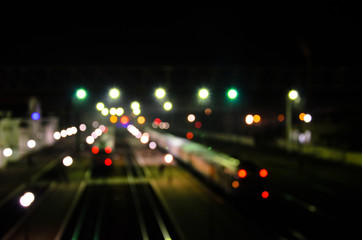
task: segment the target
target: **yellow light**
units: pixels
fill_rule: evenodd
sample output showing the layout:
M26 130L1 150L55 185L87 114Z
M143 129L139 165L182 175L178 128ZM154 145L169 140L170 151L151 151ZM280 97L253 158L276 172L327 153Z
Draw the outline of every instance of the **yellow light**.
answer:
M140 104L136 101L135 101L131 103L131 107L133 110L138 109L140 108Z
M104 109L105 106L104 103L100 102L98 102L96 106L97 110L102 111L100 110Z
M141 110L138 108L133 110L133 114L137 116L138 115L141 113Z
M111 115L116 115L116 111L117 112L116 108L111 108L109 112Z
M306 114L304 113L300 113L299 115L299 119L302 121L304 121L304 118Z
M260 115L257 114L253 116L253 120L255 123L259 123L261 120L261 119Z
M114 99L118 98L120 94L119 90L115 88L112 88L109 92L110 97Z
M165 102L163 106L166 111L170 111L172 108L172 103L170 102Z
M116 114L118 116L119 116L123 115L124 111L124 109L120 107L118 109L117 107Z
M207 89L203 88L204 89L200 89L198 95L199 93L199 97L202 99L206 99L208 97L209 93Z
M145 117L141 116L140 115L137 119L137 122L140 124L144 124L145 122Z
M292 100L293 100L297 99L299 95L297 91L296 90L292 90L288 93L288 97Z
M101 111L101 112L103 116L107 116L109 113L109 112L108 108L103 108Z
M155 95L158 99L161 99L165 97L166 93L164 89L160 88L158 88L157 90L156 88Z

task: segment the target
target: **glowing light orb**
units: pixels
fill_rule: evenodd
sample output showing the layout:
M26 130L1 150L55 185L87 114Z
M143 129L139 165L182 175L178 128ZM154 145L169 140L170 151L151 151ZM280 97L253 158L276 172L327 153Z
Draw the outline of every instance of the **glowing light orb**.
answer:
M254 118L253 115L250 114L246 116L245 119L246 124L250 125L254 122Z
M163 106L163 107L166 111L170 111L172 108L172 103L170 102L165 102Z
M117 123L118 119L116 116L112 115L110 118L110 122L113 123Z
M196 118L194 114L190 114L187 116L187 120L190 122L194 122Z
M11 148L5 148L3 151L3 155L6 157L8 157L12 156L13 152Z
M145 117L141 116L140 115L137 119L137 122L140 124L144 124L145 122Z
M109 111L110 115L116 115L117 111L117 109L115 108L111 108Z
M227 92L228 98L233 99L235 99L237 97L238 93L235 89L231 89Z
M87 127L86 124L80 124L80 125L79 127L80 131L84 132L82 131L86 131Z
M294 100L298 98L299 94L296 90L291 90L288 94L289 99Z
M265 199L269 197L269 192L267 191L263 191L261 195L263 199L264 198Z
M117 107L116 114L118 116L119 116L123 115L124 111L124 109L120 107L118 109Z
M209 93L209 91L207 89L203 88L204 89L200 89L198 93L199 97L202 99L206 99L208 97Z
M133 110L138 109L140 108L140 104L136 101L135 101L131 103L131 107Z
M247 173L245 169L240 169L238 172L238 176L241 178L245 178L247 175Z
M104 103L100 102L99 101L96 105L96 109L100 111L105 108L105 107Z
M259 123L261 120L261 119L260 115L257 114L253 116L253 120L255 123Z
M259 173L260 177L264 177L263 178L267 177L268 173L269 172L265 169L261 169Z
M109 92L109 96L114 99L118 98L120 94L119 90L115 88L112 88Z
M88 136L86 139L87 144L89 144L89 145L94 143L95 140L94 139L92 136Z
M73 161L72 157L68 156L67 156L63 158L63 165L67 167L71 166L73 162Z
M165 162L169 164L170 163L173 161L173 156L170 154L166 154L164 157Z
M150 142L149 144L149 148L153 150L157 147L157 144L154 142Z
M105 152L108 154L112 152L112 148L110 146L106 146L108 147L105 147Z
M85 98L87 94L85 90L83 89L78 89L76 93L77 98L80 99L84 99Z
M105 165L107 166L111 166L112 164L112 160L110 158L106 158L104 162Z
M53 137L55 140L59 140L61 137L61 136L60 132L56 131L55 133L54 131Z
M35 199L35 198L34 194L30 192L26 192L25 194L20 197L19 202L23 207L28 207L32 204Z
M33 147L34 149L36 145L36 141L31 139L31 141L30 139L27 143L27 146L32 149Z
M93 146L91 150L93 154L98 154L99 152L99 148L97 146Z
M164 89L160 88L158 88L157 90L156 88L155 94L156 98L161 99L165 97L166 93Z
M36 120L35 121L40 119L40 113L36 112L33 112L31 115L32 120Z
M309 114L306 114L304 117L304 122L308 123L311 122L312 118L313 117Z
M104 108L101 110L101 114L104 116L106 116L110 113L109 112L108 108Z
M187 132L186 134L186 138L190 140L194 137L193 133L191 132Z

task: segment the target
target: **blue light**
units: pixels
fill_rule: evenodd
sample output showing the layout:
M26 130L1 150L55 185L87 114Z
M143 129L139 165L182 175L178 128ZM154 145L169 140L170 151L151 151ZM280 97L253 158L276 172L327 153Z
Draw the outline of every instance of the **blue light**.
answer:
M40 118L40 113L36 112L34 112L31 114L31 118L34 120L39 120Z

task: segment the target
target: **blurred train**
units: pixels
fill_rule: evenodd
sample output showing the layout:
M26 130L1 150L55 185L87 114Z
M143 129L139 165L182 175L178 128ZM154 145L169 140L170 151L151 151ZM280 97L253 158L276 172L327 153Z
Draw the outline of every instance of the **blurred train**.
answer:
M189 167L209 182L221 189L228 194L232 194L242 197L250 197L264 199L269 198L268 184L267 180L268 172L267 170L259 167L254 163L241 159L236 156L232 157L222 153L212 150L205 146L180 137L165 133L160 133L151 129L147 129L151 140L156 142L159 147L169 152L177 159Z

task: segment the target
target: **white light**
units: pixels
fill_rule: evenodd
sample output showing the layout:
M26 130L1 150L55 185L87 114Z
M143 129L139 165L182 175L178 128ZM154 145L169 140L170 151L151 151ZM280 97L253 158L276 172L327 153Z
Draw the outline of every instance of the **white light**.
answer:
M170 102L165 102L163 106L166 111L170 111L172 108L172 103Z
M25 193L24 195L20 197L19 202L23 207L29 207L35 199L35 197L33 193L29 192Z
M57 132L54 132L53 136L55 140L59 140L61 137L61 136L60 132L56 131Z
M61 133L61 137L65 138L67 135L67 131L65 130L61 130L60 135Z
M141 143L145 144L148 143L149 139L149 136L145 134L143 134L140 139Z
M296 90L292 90L288 93L288 97L292 100L293 100L297 99L299 94L298 93Z
M159 99L163 99L161 98L165 97L166 92L165 91L164 89L160 88L158 88L155 92L155 96Z
M66 134L69 136L70 136L74 133L73 132L71 128L67 128L66 130Z
M67 167L72 165L73 161L72 157L68 156L67 156L63 158L63 165Z
M189 114L187 118L188 121L190 122L194 122L196 118L194 114Z
M117 109L115 108L111 108L109 112L111 115L116 115L117 111Z
M149 148L153 150L157 147L157 144L154 142L150 142L149 144Z
M86 142L89 144L93 144L94 142L94 138L92 136L88 136L86 139Z
M108 108L105 108L101 110L101 114L104 116L106 116L110 113L109 112Z
M166 154L164 158L165 162L167 163L171 163L173 160L173 156L170 154Z
M101 111L105 106L104 103L100 102L99 103L98 102L96 106L97 110Z
M8 157L12 156L13 152L11 148L5 148L3 151L3 155L6 157Z
M97 136L101 136L102 134L102 130L98 128L99 129L97 129L94 131Z
M309 114L306 114L304 117L304 121L307 123L311 122L312 118L313 117Z
M36 141L31 139L31 141L30 139L27 143L27 146L32 149L33 148L36 146Z
M80 131L86 131L87 127L85 124L81 124L79 127Z
M123 115L124 111L124 109L120 107L118 109L117 107L116 114L118 116L119 116Z
M254 122L254 118L253 115L250 114L246 116L245 120L246 124L250 125Z
M114 99L118 98L120 94L119 90L115 88L112 88L109 92L110 97Z

